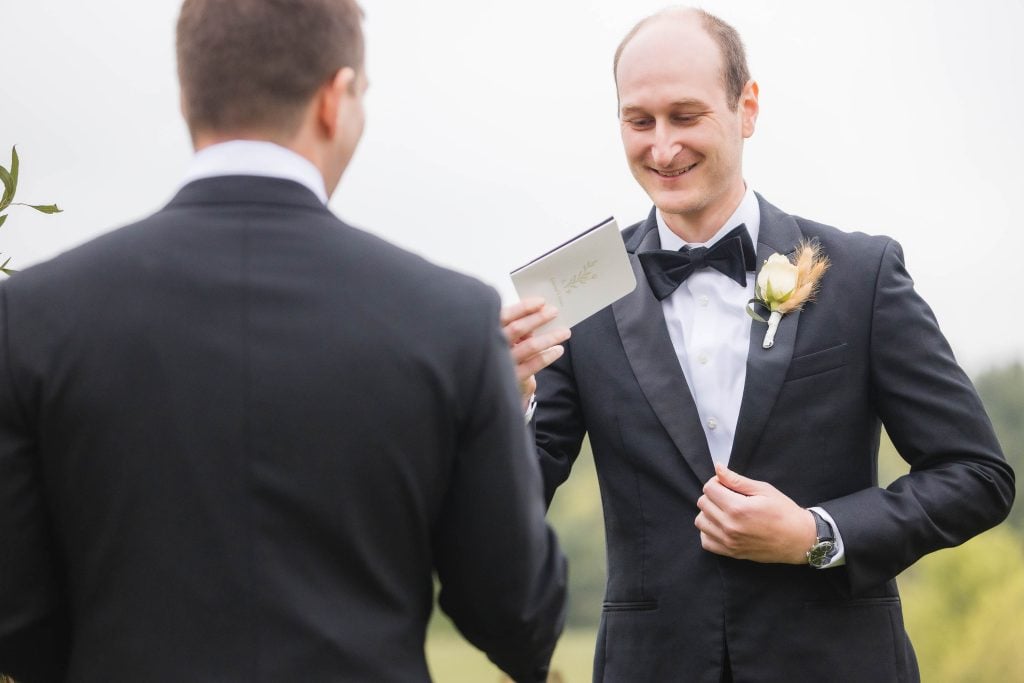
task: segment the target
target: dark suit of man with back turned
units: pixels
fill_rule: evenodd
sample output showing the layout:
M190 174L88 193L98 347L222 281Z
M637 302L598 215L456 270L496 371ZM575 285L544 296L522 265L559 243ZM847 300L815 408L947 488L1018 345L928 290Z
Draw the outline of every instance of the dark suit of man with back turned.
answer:
M361 136L365 87L360 10L351 0L186 0L177 29L184 112L198 152L179 193L157 214L17 275L0 288L0 669L24 682L428 681L423 645L436 571L441 587L440 604L466 636L517 681L542 681L562 621L565 563L545 522L541 475L529 442L501 329L497 294L471 278L448 272L339 221L325 206Z
M904 629L895 576L926 553L960 543L1004 519L1014 496L1013 479L979 400L904 268L900 246L888 238L846 233L781 211L745 186L741 169L743 139L752 136L758 111L758 86L748 77L740 39L728 24L693 10L674 9L646 20L627 36L615 59L622 137L632 173L656 205L648 219L623 232L639 282L635 292L575 327L563 348L564 332L529 336L552 312L531 301L508 307L504 319L525 390L531 390L531 373L554 360L537 376L536 439L549 497L568 474L585 432L589 434L601 487L608 543L608 584L595 661L596 682L837 681L871 683L918 680L916 660ZM781 319L773 347L762 348L767 326L746 316L756 273L771 254L791 254L802 241L815 241L831 261L815 301ZM912 471L884 489L877 485L876 460L882 423Z

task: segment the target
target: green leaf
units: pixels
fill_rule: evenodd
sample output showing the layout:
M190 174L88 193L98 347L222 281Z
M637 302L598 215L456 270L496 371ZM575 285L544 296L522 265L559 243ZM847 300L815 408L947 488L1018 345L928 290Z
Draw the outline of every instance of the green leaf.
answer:
M17 186L19 174L19 169L20 163L18 155L16 151L16 146L12 146L12 162L9 170L13 183L13 187L11 192L13 196Z
M20 162L18 155L16 151L16 146L12 146L12 159L8 178L10 183L9 187L4 196L5 202L1 208L12 201L16 192L18 181Z
M754 304L764 307L764 302L756 298L748 301L746 311L750 317L759 322L767 323L769 321L754 310Z
M13 192L14 188L13 181L8 171L0 165L0 182L2 182L4 186L3 194L0 198L0 210L6 209L10 204L13 199Z
M7 219L7 215L4 215L0 216L0 226L2 226Z
M50 205L28 205L29 207L34 209L42 213L47 214L53 214L62 212L62 210L58 208L56 204L52 204Z
M3 182L3 197L0 201L0 211L6 209L14 199L14 192L17 188L17 169L19 165L17 157L17 145L10 147L10 171L0 166L0 178Z

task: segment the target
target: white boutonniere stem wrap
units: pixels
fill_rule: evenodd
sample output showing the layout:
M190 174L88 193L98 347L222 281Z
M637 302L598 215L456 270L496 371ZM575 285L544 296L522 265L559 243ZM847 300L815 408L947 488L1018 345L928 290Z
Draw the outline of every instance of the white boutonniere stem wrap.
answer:
M768 325L762 347L768 349L772 348L778 325L783 315L795 310L801 310L805 304L813 299L818 290L821 279L831 264L816 242L802 242L789 258L777 252L767 259L758 274L755 285L755 298L748 301L747 312L751 317ZM768 313L767 318L757 312L759 307Z

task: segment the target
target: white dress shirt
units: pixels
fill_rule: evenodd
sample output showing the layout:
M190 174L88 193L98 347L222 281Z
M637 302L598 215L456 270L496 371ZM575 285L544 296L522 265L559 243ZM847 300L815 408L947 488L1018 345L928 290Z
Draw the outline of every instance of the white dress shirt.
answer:
M237 175L272 177L291 180L308 188L326 205L328 198L322 174L312 162L293 151L270 142L247 140L234 140L209 146L196 153L186 171L181 186L202 178Z
M754 297L755 276L749 272L746 287L740 287L734 280L712 268L704 268L692 274L670 295L661 302L670 337L680 365L692 394L713 461L728 466L736 429L745 382L752 320L746 312L747 303ZM711 247L727 233L739 225L744 224L756 249L760 226L760 210L755 192L748 186L739 206L711 239L704 243L687 243L669 229L660 211L656 212L661 248L674 251L684 247ZM821 515L832 527L839 550L827 567L845 563L845 554L840 534L831 516L821 508L810 508Z
M727 465L732 447L745 382L751 320L745 309L748 301L754 296L754 276L748 273L746 287L741 287L727 276L712 268L705 268L692 274L670 295L661 302L669 332L677 357L693 396L714 462ZM753 190L748 188L737 209L711 239L704 243L687 243L669 229L660 211L656 213L662 249L675 251L683 247L711 247L729 231L741 224L745 224L753 244L757 244L760 222L759 206Z

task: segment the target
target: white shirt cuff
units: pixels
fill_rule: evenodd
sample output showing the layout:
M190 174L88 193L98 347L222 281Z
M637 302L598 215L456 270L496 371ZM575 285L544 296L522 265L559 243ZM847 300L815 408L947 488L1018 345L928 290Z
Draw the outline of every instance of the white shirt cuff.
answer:
M534 393L530 398L529 402L524 415L526 423L529 424L533 417L537 406L536 396Z
M834 520L829 513L820 507L811 507L810 510L820 515L831 527L834 535L837 552L828 564L820 568L825 569L845 565L845 549L840 532Z

